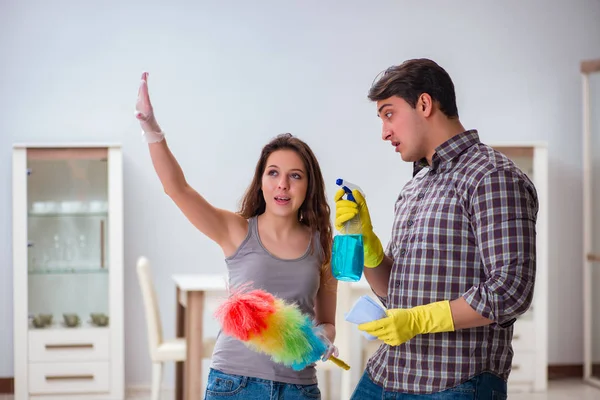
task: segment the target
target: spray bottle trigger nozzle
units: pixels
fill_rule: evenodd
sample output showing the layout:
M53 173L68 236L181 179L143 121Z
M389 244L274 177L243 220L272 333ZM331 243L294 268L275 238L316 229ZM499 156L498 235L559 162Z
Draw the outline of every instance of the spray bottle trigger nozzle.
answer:
M351 201L356 202L356 201L353 195L351 190L346 186L345 185L342 187L345 192L347 195L347 199Z

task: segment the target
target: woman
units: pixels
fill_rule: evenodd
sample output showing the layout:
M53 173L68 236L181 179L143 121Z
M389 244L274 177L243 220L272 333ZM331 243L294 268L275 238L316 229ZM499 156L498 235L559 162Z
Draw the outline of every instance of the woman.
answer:
M331 255L332 231L330 224L330 209L326 200L323 178L317 161L312 151L304 142L287 134L278 136L264 147L256 168L254 177L242 201L241 210L236 213L216 208L189 186L180 167L168 147L162 131L155 118L148 93L147 73L143 73L136 108L136 116L141 124L143 135L148 143L153 165L165 191L194 226L218 244L223 251L229 274L230 286L235 287L251 282L253 288L262 289L290 302L295 302L303 312L313 317L329 341L334 342L337 282L330 273L329 262ZM299 372L273 362L269 356L252 351L237 339L219 334L212 358L205 399L221 398L226 395L228 399L320 399L314 364ZM323 356L323 360L338 352L332 344Z

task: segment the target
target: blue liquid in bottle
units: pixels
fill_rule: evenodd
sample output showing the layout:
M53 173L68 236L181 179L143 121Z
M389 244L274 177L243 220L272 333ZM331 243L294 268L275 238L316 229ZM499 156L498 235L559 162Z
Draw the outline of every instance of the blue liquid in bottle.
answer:
M364 264L364 253L363 238L362 234L346 234L344 235L338 235L334 237L332 252L332 273L335 278L341 281L354 282L361 280Z
M335 278L341 281L354 282L361 280L364 264L364 248L361 221L359 215L355 215L354 217L344 223L343 227L340 232L341 234L334 237L332 249L332 273ZM347 200L356 202L351 190L356 189L360 191L359 187L342 179L337 179L336 184L344 189Z

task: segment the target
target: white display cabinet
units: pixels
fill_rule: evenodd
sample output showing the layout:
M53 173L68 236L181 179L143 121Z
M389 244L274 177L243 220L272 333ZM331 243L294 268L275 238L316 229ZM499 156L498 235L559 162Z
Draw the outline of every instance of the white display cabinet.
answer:
M15 144L13 150L13 188L14 363L15 399L87 399L124 400L123 252L123 199L122 154L120 145L104 144Z

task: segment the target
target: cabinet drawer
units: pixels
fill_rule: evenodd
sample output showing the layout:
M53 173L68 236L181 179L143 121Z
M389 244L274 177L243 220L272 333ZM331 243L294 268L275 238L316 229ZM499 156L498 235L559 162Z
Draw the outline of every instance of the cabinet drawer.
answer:
M109 362L104 363L33 363L29 365L29 392L33 395L62 393L60 394L88 393L94 393L107 392L110 390L109 367Z
M109 329L75 329L33 330L29 332L29 360L32 362L54 362L77 361L109 361Z
M516 353L523 350L528 351L535 351L535 338L536 332L534 323L531 321L519 321L519 320L514 323L512 346Z
M515 352L513 359L512 368L509 378L509 381L514 382L528 382L534 380L535 370L535 352L526 352L524 351L519 353Z

